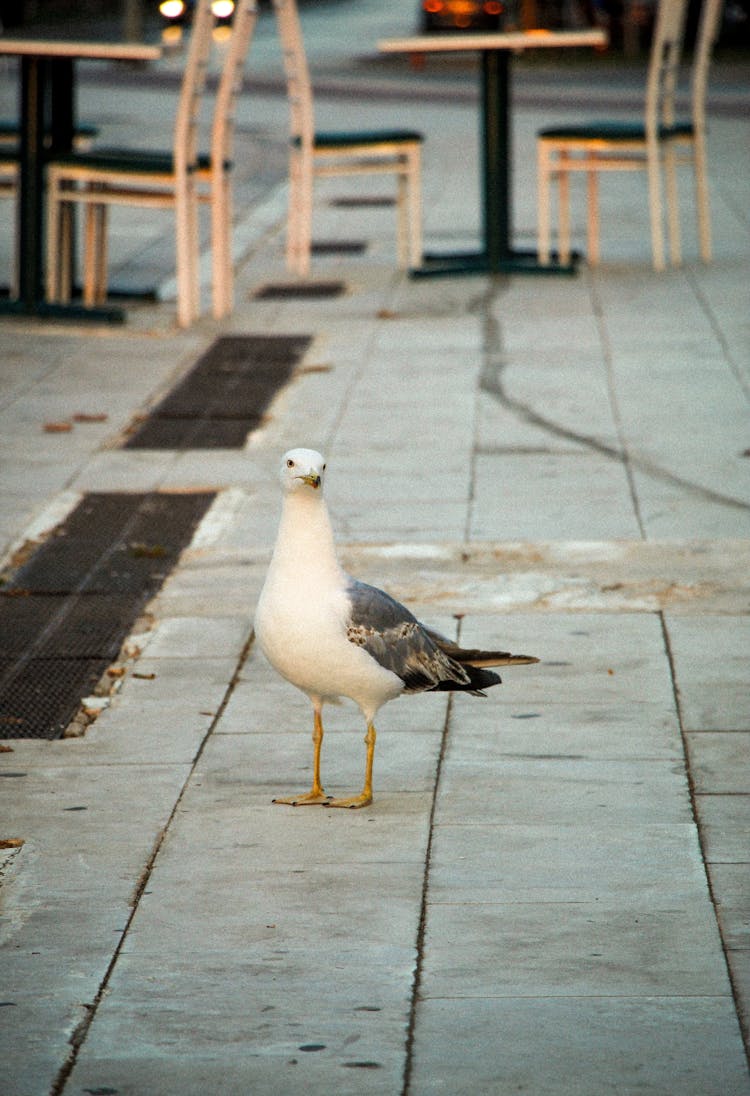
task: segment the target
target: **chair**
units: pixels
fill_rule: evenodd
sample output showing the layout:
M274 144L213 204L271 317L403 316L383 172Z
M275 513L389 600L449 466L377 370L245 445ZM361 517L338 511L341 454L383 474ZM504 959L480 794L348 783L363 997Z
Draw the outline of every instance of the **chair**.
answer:
M20 151L20 128L16 123L3 120L0 124L0 198L15 199L18 187ZM81 125L75 129L74 140L76 147L89 148L98 132L96 127L89 125ZM14 261L11 275L10 296L15 297L18 291L18 272Z
M680 133L675 124L674 99L684 33L687 0L659 0L647 74L644 116L641 122L608 121L543 129L537 135L538 196L538 249L540 264L549 264L551 257L550 185L553 179L558 183L559 213L559 256L562 263L570 262L569 175L574 172L585 172L587 176L588 222L588 256L592 266L599 262L598 174L602 171L645 170L647 174L651 231L653 268L658 271L666 269L662 206L662 166L665 173L670 248L673 256L680 254L675 163L675 143Z
M48 164L47 296L51 300L70 299L70 254L65 248L66 222L76 201L86 205L83 300L88 307L104 302L107 290L107 214L110 204L174 209L176 222L177 305L179 326L188 327L200 313L198 202L208 202L211 208L213 313L217 316L226 315L232 308L231 229L231 156L234 104L241 77L241 71L257 16L256 0L243 0L237 5L229 48L216 96L209 154L198 155L198 122L212 40L213 17L209 0L197 0L191 36L176 116L172 152L130 149L97 149L87 153L73 152Z
M197 177L200 188L199 200L210 203L212 263L212 301L214 318L221 318L231 313L233 306L233 267L231 245L233 213L231 175L233 166L234 115L237 98L242 85L243 67L258 17L257 0L238 0L235 10L231 40L216 94L211 132L210 154L208 159L199 155Z
M705 262L710 262L712 257L711 222L707 174L706 133L706 97L709 71L713 50L720 33L720 21L725 0L703 0L700 15L693 60L691 83L691 122L678 124L675 138L679 153L679 162L692 163L694 174L699 248L701 257ZM674 262L679 263L681 259L678 236L676 252L672 256Z
M315 130L313 96L296 0L274 0L274 8L282 46L290 109L289 205L286 254L287 268L303 276L310 270L314 178L318 177L356 175L395 175L397 180L397 235L398 263L402 267L419 265L422 257L421 221L421 149L423 138L419 132L399 128L359 132L321 132Z

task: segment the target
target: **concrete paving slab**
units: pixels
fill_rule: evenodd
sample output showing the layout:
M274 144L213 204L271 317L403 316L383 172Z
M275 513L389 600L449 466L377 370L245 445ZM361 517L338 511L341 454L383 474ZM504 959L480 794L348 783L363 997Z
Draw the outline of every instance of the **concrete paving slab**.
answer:
M667 624L675 665L683 724L688 731L743 730L750 728L750 683L747 672L747 655L750 626L746 615L742 614L726 619L708 614L693 618L668 616Z
M370 965L365 987L360 976L350 981L337 973L311 972L306 982L288 986L282 977L277 989L259 990L255 966L228 955L216 956L201 964L201 976L197 988L189 969L183 981L181 969L164 971L158 978L148 979L149 967L125 957L115 985L117 993L103 1007L70 1081L75 1088L114 1087L120 1092L134 1094L153 1084L161 1091L191 1093L226 1090L270 1094L301 1085L308 1092L387 1093L399 1087L407 1016L406 1005L393 999L393 979ZM135 1047L125 1035L150 1017L144 1040ZM298 1007L290 1015L289 1004L295 999Z
M471 822L436 826L433 846L429 896L431 903L450 903L460 899L487 902L561 902L614 900L615 896L638 896L639 902L693 900L698 896L707 901L707 888L695 827L686 824L634 826L611 825L598 832L579 825L505 824L500 820L492 823Z
M619 824L688 823L692 817L684 768L680 763L650 760L646 762L521 759L500 759L495 765L481 752L469 754L449 748L441 782L440 823L459 823L468 817L502 818L507 824L565 824L574 809L580 822L596 826Z
M732 795L710 794L696 796L696 810L700 823L705 856L708 863L748 864L750 857L748 853L750 846L750 795Z
M739 1050L739 1032L731 1022L731 1004L728 998L657 997L629 999L576 998L515 1000L451 999L424 1002L417 1025L411 1088L416 1096L443 1092L463 1096L479 1091L505 1091L523 1085L539 1096L562 1096L574 1091L581 1096L600 1096L603 1088L615 1091L648 1093L657 1096L676 1090L688 1096L747 1096L748 1080ZM467 1058L473 1063L469 1075L463 1066Z
M707 866L721 927L721 933L730 952L750 950L750 873L746 864L712 864Z
M567 453L552 455L528 453L520 457L513 453L481 455L476 460L476 478L470 530L472 538L488 540L499 539L553 539L578 540L587 529L596 539L612 539L638 536L638 529L625 472L619 464L602 456Z
M720 487L715 489L702 488L699 484L686 483L681 475L675 480L672 473L643 471L635 465L633 474L640 505L640 510L645 532L650 539L709 537L713 534L720 538L735 538L746 537L748 526L747 504L724 492Z
M156 623L148 641L148 654L150 659L172 658L211 659L231 657L238 657L249 636L250 623L246 615L230 615L232 616L169 617L161 619Z
M719 732L691 733L686 736L691 771L696 794L747 794L750 783L750 732L723 733Z
M483 391L499 411L511 412L509 428L541 429L548 446L554 450L575 449L584 444L577 440L584 422L586 435L600 444L619 451L620 443L609 382L600 346L587 350L574 340L565 342L566 350L561 346L541 349L527 346L530 332L524 331L521 338L524 345L504 352L506 363L491 369L488 361L482 376ZM501 421L494 436L487 420L482 441L484 446L507 446L513 443ZM573 368L581 383L571 387L570 376ZM555 429L544 429L546 422Z
M462 624L461 640L469 644L539 656L543 666L509 667L504 672L505 687L499 691L504 703L511 700L534 706L549 698L585 705L593 700L597 704L638 705L643 697L648 705L660 705L663 712L674 711L673 688L663 649L663 640L659 618L652 614L623 614L616 617L607 613L556 614L545 618L543 633L540 629L540 618L533 614L497 614L490 616L467 617Z
M205 557L202 561L194 557L189 561L183 560L179 571L173 572L149 607L151 612L158 618L175 618L190 615L227 617L241 613L248 622L252 619L259 591L260 585L250 561L231 563L217 559L215 562Z
M663 712L659 705L638 704L637 709L604 704L546 703L539 710L523 705L515 699L489 720L483 706L463 697L454 699L452 723L460 725L460 744L467 757L484 759L490 767L502 766L506 760L595 761L639 760L645 764L654 761L667 761L680 765L685 761L675 713ZM449 735L449 749L453 743L453 737Z
M652 995L693 997L728 996L730 991L726 970L722 970L721 940L710 905L663 910L635 902L613 907L602 903L496 904L465 903L429 905L420 991L424 999L597 997L647 997ZM687 954L682 942L684 932L701 944Z
M109 765L150 765L159 764L189 766L194 759L213 722L213 713L219 706L221 695L218 691L213 704L209 695L205 697L206 706L199 709L193 701L176 707L162 697L145 710L136 710L133 705L121 706L115 704L105 710L86 730L86 741L94 746L101 761ZM80 758L74 759L71 754L70 764L80 763Z

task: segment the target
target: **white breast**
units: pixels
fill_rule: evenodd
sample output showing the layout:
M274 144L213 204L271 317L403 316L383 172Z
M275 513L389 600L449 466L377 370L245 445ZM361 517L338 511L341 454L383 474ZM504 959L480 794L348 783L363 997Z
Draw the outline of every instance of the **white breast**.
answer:
M364 650L347 640L346 629L350 606L346 590L347 577L338 566L325 507L321 502L303 505L295 500L286 500L278 540L256 611L255 630L260 646L271 664L282 676L309 695L325 699L348 697L358 704L369 720L380 706L403 691L403 683L397 675L384 668Z

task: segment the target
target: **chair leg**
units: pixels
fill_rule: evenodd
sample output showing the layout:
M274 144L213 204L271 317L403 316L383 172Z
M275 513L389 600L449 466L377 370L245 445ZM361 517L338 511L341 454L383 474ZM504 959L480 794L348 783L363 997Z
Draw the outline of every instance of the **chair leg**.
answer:
M175 194L177 303L177 322L180 327L189 327L196 315L196 296L197 267L195 259L197 248L197 219L194 208L196 199L194 184L188 179L178 182Z
M232 224L231 187L228 175L224 171L220 178L212 183L211 196L212 281L212 311L215 318L219 319L231 313L233 305L233 269L231 249L231 228Z
M680 266L682 261L681 248L678 189L677 184L676 159L674 144L670 141L665 151L665 171L667 214L670 260L673 265Z
M658 147L647 148L647 166L652 245L653 269L658 272L665 270L664 238L662 220L661 183L661 172Z
M99 207L91 203L86 203L84 234L83 302L86 307L93 307L97 302L97 298L101 293L101 286L99 278L100 259L97 246L100 234L98 230Z
M94 206L96 238L95 245L95 298L96 304L101 305L106 302L108 290L108 243L109 239L108 230L109 209L106 204L102 203Z
M48 180L47 214L46 235L46 300L53 302L58 302L60 293L60 257L62 200L59 192L60 184L55 174L50 170Z
M541 265L550 265L550 244L551 229L550 206L551 197L550 190L550 151L543 140L538 139L537 144L537 244L538 260Z
M289 186L287 219L286 260L287 268L294 273L300 274L304 272L301 268L301 245L304 194L303 190L301 156L295 149L290 155L289 168Z
M588 261L591 266L598 266L600 258L600 233L598 172L594 169L587 171L587 241Z
M405 171L400 171L397 176L397 264L400 269L408 269L409 261L409 224L408 193L409 181Z
M57 272L58 284L58 299L65 303L69 303L72 297L74 269L73 265L74 247L75 205L71 202L64 202L60 208L60 216L58 229L59 237L58 268Z
M200 224L197 189L195 181L192 177L189 193L188 216L190 252L191 286L191 305L192 319L197 319L201 313L200 286Z
M559 207L558 220L559 258L562 265L570 264L571 259L570 195L570 174L566 167L569 156L566 150L561 150L557 161L558 193L558 203Z
M301 163L300 168L298 198L299 196L299 207L297 211L296 268L298 274L305 276L309 274L311 265L313 205L314 174L312 164L308 165Z
M705 135L700 131L696 131L693 149L693 157L695 180L699 243L701 259L706 262L710 262L712 258L712 247L711 220L707 173L707 161L705 143Z
M421 195L422 182L421 177L421 149L418 145L409 155L408 195L409 213L409 265L415 268L422 263L422 218Z

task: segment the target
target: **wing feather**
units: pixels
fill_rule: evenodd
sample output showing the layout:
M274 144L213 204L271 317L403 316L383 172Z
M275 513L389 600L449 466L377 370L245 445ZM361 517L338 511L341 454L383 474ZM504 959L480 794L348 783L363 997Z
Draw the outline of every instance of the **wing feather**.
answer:
M401 678L407 692L427 691L446 687L448 682L459 688L472 686L470 676L464 668L441 649L440 644L436 642L437 634L425 629L409 610L383 591L357 580L351 580L347 590L352 605L347 631L349 641L364 648L378 663Z
M451 640L420 623L408 609L382 590L351 578L347 590L351 609L346 633L349 641L363 648L381 665L402 679L406 692L441 690L462 690L481 696L484 688L500 683L501 679L490 667L536 663L538 659L532 656L514 655L509 652L462 648Z

